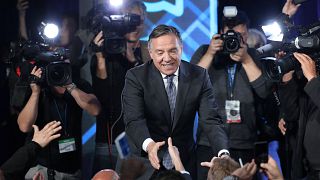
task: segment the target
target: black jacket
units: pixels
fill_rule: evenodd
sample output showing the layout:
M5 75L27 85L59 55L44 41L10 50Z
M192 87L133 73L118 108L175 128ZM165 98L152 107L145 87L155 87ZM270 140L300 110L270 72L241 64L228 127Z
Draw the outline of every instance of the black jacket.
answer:
M257 136L256 113L255 105L257 98L266 98L271 91L270 84L265 77L264 72L259 78L252 82L249 82L249 80L244 69L242 68L241 64L231 60L228 54L217 54L208 71L213 87L214 94L218 103L219 114L222 118L228 131L230 148L243 149L253 149ZM227 67L230 63L237 64L237 68L235 75L234 95L234 99L240 101L240 105L241 123L237 124L227 124L226 119L225 102L228 97L227 94ZM202 45L197 50L192 57L191 63L197 64L208 49L209 45ZM200 128L197 134L198 144L208 146L208 141L202 130ZM248 52L260 69L263 69L259 62L254 49L248 49Z
M310 117L314 117L317 121L320 119L319 114L320 103L319 99L320 95L319 91L320 87L320 77L310 80L303 88L303 84L299 83L294 79L290 81L285 85L280 86L280 98L282 105L286 108L283 108L285 120L293 122L295 121L298 123L297 142L297 146L294 150L293 155L293 178L301 178L305 176L308 168L313 168L312 166L314 159L306 157L306 149L305 145L306 130L308 123L312 123ZM313 136L311 141L320 142L319 136ZM314 143L312 147L307 147L307 149L312 149L319 145ZM316 128L317 132L319 125L310 128Z

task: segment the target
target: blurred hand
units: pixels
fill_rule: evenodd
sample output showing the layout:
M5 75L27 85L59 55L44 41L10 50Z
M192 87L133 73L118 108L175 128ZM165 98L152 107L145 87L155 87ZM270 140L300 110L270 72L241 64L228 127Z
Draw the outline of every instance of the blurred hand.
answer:
M33 176L33 180L45 180L45 178L43 174L39 172L38 172Z
M232 171L232 175L234 175L238 177L240 178L238 179L245 180L251 180L253 176L256 172L257 171L257 167L253 159L250 163L246 163L243 167L239 168L233 172Z
M30 74L32 75L30 76L35 76L31 78L40 79L42 75L42 71L41 68L37 68L37 66L35 66L32 70ZM33 80L30 84L31 90L32 88L32 93L39 94L41 90L40 86L36 83L36 79L34 82Z
M293 0L287 0L282 9L282 13L289 15L289 17L292 17L297 11L301 4L295 5L293 2Z
M286 129L285 124L286 124L283 118L281 118L278 123L278 127L283 135L285 135Z
M286 54L284 51L280 51L276 53L275 54L275 58L278 60L284 57Z
M159 142L152 142L154 141L150 142L148 146L147 147L148 159L149 159L151 164L155 169L159 169L160 167L160 162L157 154L159 149L161 149L159 148L165 144L165 141Z
M18 0L17 4L17 8L19 12L20 17L21 16L25 16L26 12L27 8L28 10L29 4L28 0Z
M100 31L95 37L93 41L93 45L92 49L95 53L96 52L97 59L98 58L103 57L102 50L103 50L104 40L103 35L103 31Z
M135 43L129 42L127 42L126 52L125 55L128 60L133 63L133 62L137 62L136 61L134 54L134 50L138 47L138 43L140 42L133 42Z
M313 60L307 55L303 53L298 53L296 52L293 54L296 59L300 62L302 70L304 75L308 80L309 81L315 77L317 77L315 61Z
M213 167L214 159L219 158L214 156L211 160L210 162L201 162L201 164L200 165L204 167L212 168Z
M175 145L174 147L172 143L172 139L170 136L168 139L168 151L169 153L175 168L177 171L181 171L185 170L185 169L182 163L179 153L178 149Z
M212 56L216 56L214 55L219 51L223 49L223 40L220 39L220 34L217 34L213 35L213 36L210 42L208 49L206 53Z
M31 126L34 128L34 133L32 141L33 141L39 144L42 148L49 144L51 141L59 137L60 137L61 134L58 134L56 133L62 129L61 125L60 127L61 122L53 121L45 125L45 126L40 132L38 126L35 125Z
M269 155L268 162L269 163L261 163L260 165L262 169L262 170L268 177L268 179L273 180L283 180L283 177L277 165L277 164L274 159L270 156Z

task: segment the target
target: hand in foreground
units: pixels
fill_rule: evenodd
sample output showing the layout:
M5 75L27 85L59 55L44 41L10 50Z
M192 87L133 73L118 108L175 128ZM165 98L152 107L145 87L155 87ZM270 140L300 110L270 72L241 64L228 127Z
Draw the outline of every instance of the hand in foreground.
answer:
M250 163L246 163L243 167L239 168L232 173L232 175L234 175L238 177L240 178L238 179L245 180L251 180L253 176L256 172L257 170L257 166L254 161L253 159Z
M168 151L172 160L172 164L173 163L176 170L179 171L184 171L185 169L182 163L179 153L178 149L175 145L174 147L172 143L172 139L170 136L168 139Z
M260 165L262 169L262 170L268 177L268 179L273 180L283 180L283 177L274 159L270 156L269 155L268 162L269 163L261 163Z
M34 125L33 124L34 132L34 133L32 141L33 141L39 144L42 148L49 144L51 141L59 137L60 137L61 134L55 134L63 128L60 126L61 122L53 121L45 125L45 126L40 132L38 126Z
M147 147L148 158L151 164L155 169L159 169L160 167L160 163L157 153L158 155L158 150L161 149L159 148L165 144L165 141L159 142L154 142L152 141Z

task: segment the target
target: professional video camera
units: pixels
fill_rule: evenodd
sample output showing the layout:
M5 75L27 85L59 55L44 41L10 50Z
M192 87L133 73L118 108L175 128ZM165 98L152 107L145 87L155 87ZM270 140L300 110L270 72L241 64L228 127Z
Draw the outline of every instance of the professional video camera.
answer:
M222 34L220 38L224 41L223 45L223 49L222 52L227 54L237 52L240 47L242 38L240 33L237 32L233 30L229 30L224 34Z
M66 85L72 83L72 72L70 63L63 61L69 58L69 53L67 49L61 48L56 48L53 50L46 44L29 41L24 42L20 42L12 47L11 53L13 53L12 58L21 59L23 60L19 62L17 61L13 62L17 64L15 70L20 79L26 83L35 82L43 86L61 86ZM42 68L42 74L41 78L37 78L34 76L29 75L34 67L35 66Z
M112 13L106 10L107 8L102 9L97 9L93 18L89 18L89 25L92 31L96 34L101 31L103 31L104 39L104 52L111 54L116 54L120 53L125 52L126 48L126 40L124 36L127 33L134 31L138 25L140 25L141 21L140 16L135 14L125 13L127 14Z
M320 71L320 22L312 24L308 27L296 26L291 26L293 24L289 24L290 26L286 26L287 30L287 34L284 34L284 39L280 42L272 42L258 49L258 51L262 58L269 59L269 60L263 62L265 65L268 76L273 80L280 81L283 75L288 72L292 70L297 70L297 71L301 70L300 63L293 57L293 52L301 52L307 54L315 61L317 70ZM269 55L277 52L282 51L286 52L286 56L278 60L270 60Z

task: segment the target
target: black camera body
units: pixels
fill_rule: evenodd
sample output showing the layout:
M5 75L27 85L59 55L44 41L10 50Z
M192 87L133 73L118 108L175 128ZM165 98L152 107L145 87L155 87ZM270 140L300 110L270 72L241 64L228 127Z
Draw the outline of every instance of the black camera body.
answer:
M72 83L72 71L70 63L64 61L69 58L69 53L67 49L62 48L58 48L55 50L50 50L45 44L33 43L30 40L22 45L20 51L19 49L20 55L19 53L20 58L24 59L18 67L20 72L20 79L26 83L34 82L39 84L44 87L49 86L61 86L66 85ZM30 75L31 71L36 66L42 69L42 74L40 79L35 76Z
M272 80L276 81L280 81L283 75L287 73L292 70L296 70L297 71L301 70L301 66L299 62L295 58L293 55L293 52L298 52L308 54L315 62L317 71L320 71L320 22L308 28L303 27L303 31L299 32L299 35L291 40L286 40L279 45L274 48L268 51L276 51L280 50L286 52L287 55L280 59L275 61L265 61L264 63L266 67L266 71L268 75Z
M113 54L117 54L122 53L126 51L126 41L125 37L124 37L126 33L133 32L136 28L136 27L140 25L141 21L140 16L135 14L125 13L127 14L111 14L108 12L104 10L105 11L99 12L92 19L90 23L89 23L92 31L96 34L101 31L103 31L104 39L104 50L106 53Z
M46 86L62 86L67 85L72 83L72 71L70 63L59 59L55 59L55 60L49 62L45 61L44 62L42 58L39 58L38 61L34 65L41 68L42 72L42 75L38 82L37 81L35 82ZM47 52L46 51L45 55L42 54L41 56L53 56L49 58L54 58L54 57L58 58L57 55L51 54ZM35 66L31 66L32 69Z
M241 41L242 39L241 34L233 30L228 30L225 34L221 34L220 38L224 41L223 46L223 47L222 53L228 54L232 53L237 52L241 45Z

